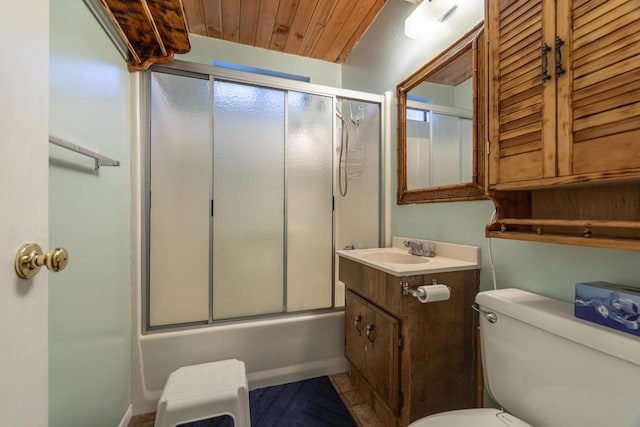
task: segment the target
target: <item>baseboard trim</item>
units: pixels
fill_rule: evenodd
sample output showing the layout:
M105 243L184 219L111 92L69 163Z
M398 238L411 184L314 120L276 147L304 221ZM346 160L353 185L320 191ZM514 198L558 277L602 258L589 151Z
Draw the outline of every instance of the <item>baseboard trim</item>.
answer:
M120 422L118 427L127 427L132 418L133 412L132 405L130 404L121 421Z

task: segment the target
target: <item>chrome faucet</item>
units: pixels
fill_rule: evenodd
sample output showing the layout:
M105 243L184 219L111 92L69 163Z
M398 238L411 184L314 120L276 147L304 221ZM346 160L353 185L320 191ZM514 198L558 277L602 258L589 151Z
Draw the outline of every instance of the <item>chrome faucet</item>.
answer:
M432 242L427 242L413 241L407 240L403 241L403 245L409 248L409 254L413 255L425 257L435 257L435 250L434 246Z

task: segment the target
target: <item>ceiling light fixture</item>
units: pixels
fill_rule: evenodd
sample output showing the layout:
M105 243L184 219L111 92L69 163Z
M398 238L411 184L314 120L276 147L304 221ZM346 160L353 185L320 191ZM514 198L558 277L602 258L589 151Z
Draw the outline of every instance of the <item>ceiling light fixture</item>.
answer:
M437 24L442 24L454 14L458 7L458 5L450 0L429 0L421 2L415 9L405 20L405 35L410 38L415 39L420 39L425 37L437 30Z

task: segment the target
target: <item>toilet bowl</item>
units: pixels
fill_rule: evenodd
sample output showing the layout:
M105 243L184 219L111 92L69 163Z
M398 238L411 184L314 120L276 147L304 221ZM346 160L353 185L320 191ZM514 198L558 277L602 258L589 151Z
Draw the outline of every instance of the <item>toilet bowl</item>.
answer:
M634 336L575 318L574 305L517 289L504 289L478 293L476 297L480 317L481 347L486 391L508 412L495 409L466 409L435 414L415 421L409 427L532 427L570 427L637 426L640 419L640 406L637 399L637 386L640 382L640 341Z
M491 408L485 408L483 409L471 409L451 411L432 415L418 420L410 424L409 427L460 427L464 426L483 427L533 427L510 414L500 410Z

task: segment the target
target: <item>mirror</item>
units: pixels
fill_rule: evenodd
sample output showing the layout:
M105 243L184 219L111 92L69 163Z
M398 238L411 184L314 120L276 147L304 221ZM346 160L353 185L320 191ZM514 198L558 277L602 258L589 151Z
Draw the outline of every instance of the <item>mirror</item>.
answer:
M397 200L399 204L458 201L485 199L484 178L485 89L485 72L483 24L480 23L451 46L402 82L397 86L398 106L398 187Z

